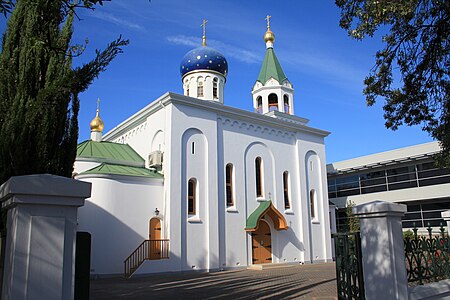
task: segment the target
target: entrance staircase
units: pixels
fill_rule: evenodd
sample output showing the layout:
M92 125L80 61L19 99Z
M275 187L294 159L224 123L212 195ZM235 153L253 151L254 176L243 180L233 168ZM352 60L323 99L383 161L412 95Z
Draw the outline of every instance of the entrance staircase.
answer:
M133 274L142 264L146 260L150 260L169 259L169 239L160 239L158 240L144 240L131 254L124 262L124 276L126 279L130 278Z

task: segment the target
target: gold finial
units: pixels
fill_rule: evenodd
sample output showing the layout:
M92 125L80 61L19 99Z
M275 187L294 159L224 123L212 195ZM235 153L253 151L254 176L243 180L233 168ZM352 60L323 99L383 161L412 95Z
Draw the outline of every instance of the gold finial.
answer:
M273 16L267 15L265 19L267 22L267 30L264 36L264 40L266 44L267 47L273 47L273 42L274 44L275 37L274 33L270 30L270 18Z
M202 46L206 46L207 45L206 42L206 23L209 21L207 20L203 20L202 25L201 23L201 27L203 27L202 45Z
M100 106L100 100L98 97L97 104L96 114L95 118L90 122L91 133L92 131L103 132L104 127L104 123L103 122L99 116Z

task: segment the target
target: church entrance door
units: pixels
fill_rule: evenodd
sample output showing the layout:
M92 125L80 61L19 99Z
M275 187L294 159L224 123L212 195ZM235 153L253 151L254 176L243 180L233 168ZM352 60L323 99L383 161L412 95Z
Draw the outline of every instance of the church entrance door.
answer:
M150 220L149 241L148 249L149 255L149 259L161 259L161 223L159 219L157 218L153 218Z
M268 224L264 221L260 220L259 223L258 229L252 233L252 258L253 264L271 263L272 261L271 235L270 228Z

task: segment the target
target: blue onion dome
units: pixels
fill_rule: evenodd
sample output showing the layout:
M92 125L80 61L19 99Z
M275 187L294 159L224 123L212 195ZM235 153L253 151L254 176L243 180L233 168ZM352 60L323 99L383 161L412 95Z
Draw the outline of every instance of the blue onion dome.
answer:
M228 65L227 61L223 55L219 52L211 47L206 46L202 46L192 50L185 54L180 64L180 72L182 77L188 73L193 71L200 70L209 70L216 71L220 73L226 77L228 70Z

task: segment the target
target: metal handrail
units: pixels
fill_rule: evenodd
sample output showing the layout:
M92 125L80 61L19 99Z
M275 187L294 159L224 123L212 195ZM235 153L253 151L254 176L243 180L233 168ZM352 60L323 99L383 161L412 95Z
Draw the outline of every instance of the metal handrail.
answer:
M124 276L127 280L134 273L145 260L169 259L169 239L160 239L158 240L145 240L125 259L124 264Z

